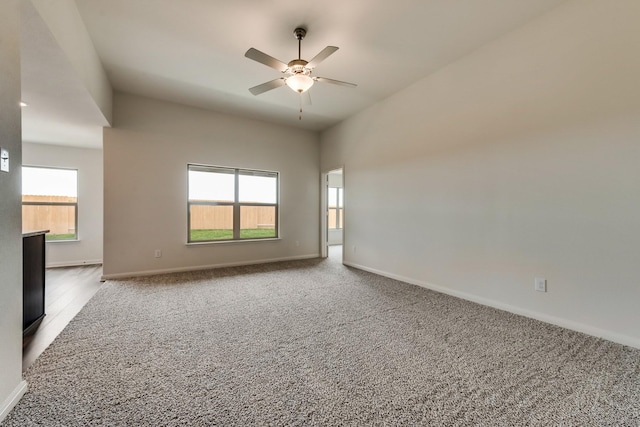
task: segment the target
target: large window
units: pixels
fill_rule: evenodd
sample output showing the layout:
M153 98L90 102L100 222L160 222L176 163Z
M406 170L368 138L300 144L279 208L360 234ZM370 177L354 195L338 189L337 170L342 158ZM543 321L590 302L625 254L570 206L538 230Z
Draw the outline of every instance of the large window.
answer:
M344 214L343 203L343 188L329 187L328 190L328 225L329 229L343 229L343 218Z
M188 165L188 242L199 242L274 238L278 238L278 172L198 165Z
M46 236L47 241L77 240L78 208L77 170L23 166L22 171L22 223L23 232L42 230L51 230Z

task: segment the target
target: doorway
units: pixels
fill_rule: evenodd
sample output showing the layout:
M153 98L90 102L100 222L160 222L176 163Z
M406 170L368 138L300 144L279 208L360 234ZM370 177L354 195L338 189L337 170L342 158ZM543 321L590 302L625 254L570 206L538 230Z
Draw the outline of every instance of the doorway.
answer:
M338 258L342 261L342 249L344 238L344 179L343 168L329 171L323 174L322 231L322 256L326 257L330 255Z

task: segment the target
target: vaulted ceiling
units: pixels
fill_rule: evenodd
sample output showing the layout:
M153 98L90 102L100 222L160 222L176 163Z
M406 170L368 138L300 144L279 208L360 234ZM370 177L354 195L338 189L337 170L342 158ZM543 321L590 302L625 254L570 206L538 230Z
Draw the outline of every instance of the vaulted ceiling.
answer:
M114 90L131 93L316 131L321 131L368 107L547 12L565 0L395 0L369 0L308 2L245 0L236 1L214 0L76 0L77 8ZM23 93L32 99L24 112L23 131L26 141L64 143L65 134L78 145L92 137L82 132L108 125L95 108L87 107L88 98L79 89L63 53L56 50L55 40L33 15L23 31ZM286 63L297 56L297 42L292 32L300 25L309 31L302 44L302 58L309 60L328 44L341 48L313 70L315 75L357 83L356 89L317 83L310 90L312 104L304 107L302 120L298 119L299 95L284 86L257 96L250 94L248 88L279 77L278 71L243 57L246 50L252 46Z

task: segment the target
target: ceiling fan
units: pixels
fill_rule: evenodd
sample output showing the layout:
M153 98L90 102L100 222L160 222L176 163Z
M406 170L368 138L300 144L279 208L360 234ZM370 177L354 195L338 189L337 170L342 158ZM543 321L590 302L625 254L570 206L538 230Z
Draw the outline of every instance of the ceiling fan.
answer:
M298 41L298 58L292 60L287 64L254 48L250 48L244 56L280 71L284 76L278 78L251 88L248 90L254 95L258 95L268 91L285 85L302 95L306 93L306 101L310 102L307 91L316 82L333 84L350 87L355 87L358 85L352 83L321 77L312 76L313 69L325 59L338 50L338 47L332 46L327 46L314 57L311 61L307 61L301 58L301 42L307 34L305 28L296 28L293 32Z

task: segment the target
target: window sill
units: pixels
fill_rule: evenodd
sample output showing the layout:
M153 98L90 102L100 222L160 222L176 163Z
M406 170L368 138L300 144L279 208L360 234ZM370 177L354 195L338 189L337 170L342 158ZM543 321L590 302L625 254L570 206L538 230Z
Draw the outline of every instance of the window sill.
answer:
M59 243L63 244L76 243L82 241L79 239L72 239L68 240L45 240L45 243L50 243L59 244Z
M214 241L192 242L187 242L185 246L196 246L213 245L236 244L250 243L261 242L268 242L279 241L283 239L279 238L270 238L254 239L232 240Z

